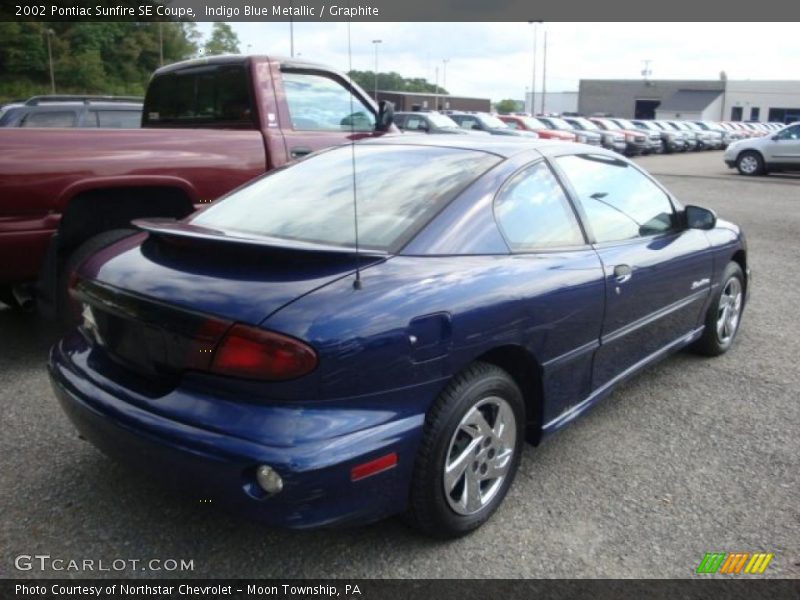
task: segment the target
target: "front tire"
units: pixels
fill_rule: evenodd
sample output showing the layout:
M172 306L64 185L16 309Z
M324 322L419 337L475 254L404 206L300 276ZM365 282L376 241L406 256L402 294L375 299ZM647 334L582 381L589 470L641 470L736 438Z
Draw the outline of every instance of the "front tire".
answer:
M706 315L704 332L701 338L694 344L693 349L699 353L708 356L716 356L726 353L731 347L740 326L745 296L745 281L741 267L735 262L731 261L727 266L723 274L721 286L713 298Z
M433 537L444 538L460 537L476 529L488 520L502 502L512 483L518 467L524 442L525 410L522 393L510 375L499 367L488 363L476 362L452 380L433 405L426 416L422 440L416 459L410 494L410 505L406 517L412 526Z
M736 166L740 174L747 176L757 176L765 174L764 161L760 153L753 151L744 151L737 157Z

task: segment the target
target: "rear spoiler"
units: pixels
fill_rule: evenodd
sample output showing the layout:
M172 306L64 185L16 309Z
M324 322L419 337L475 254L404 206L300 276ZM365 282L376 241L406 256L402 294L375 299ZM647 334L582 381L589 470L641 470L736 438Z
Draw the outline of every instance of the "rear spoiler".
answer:
M356 250L355 246L339 246L282 238L255 235L251 237L237 235L222 231L194 225L181 221L169 219L151 218L132 220L132 225L141 230L158 237L191 239L211 242L239 244L250 246L269 248L278 250L344 256L363 256L377 258L390 256L388 252L369 248L360 248Z

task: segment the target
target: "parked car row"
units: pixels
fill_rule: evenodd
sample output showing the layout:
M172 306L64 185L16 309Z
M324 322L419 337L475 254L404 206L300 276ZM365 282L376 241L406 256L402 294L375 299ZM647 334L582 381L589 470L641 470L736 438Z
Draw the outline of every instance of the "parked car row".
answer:
M143 98L132 96L85 96L63 95L33 96L24 102L14 102L0 107L0 127L51 128L123 128L128 129L140 127L143 102Z

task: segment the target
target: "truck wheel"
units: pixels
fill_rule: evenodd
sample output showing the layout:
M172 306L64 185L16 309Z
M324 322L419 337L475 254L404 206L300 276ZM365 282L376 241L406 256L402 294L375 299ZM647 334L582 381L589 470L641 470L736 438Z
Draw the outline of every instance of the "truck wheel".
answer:
M756 176L765 174L765 171L763 159L759 152L752 151L744 151L737 157L736 166L740 174L747 176Z
M440 538L452 538L466 535L486 522L502 502L514 479L519 463L524 441L525 408L521 391L508 373L493 364L477 362L452 380L433 405L426 416L421 444L416 457L411 487L409 508L405 517L410 524L428 535Z
M58 298L58 316L60 321L69 325L76 317L72 313L68 287L72 275L84 261L97 252L137 232L132 229L113 229L98 234L81 243L69 256L59 272L57 288Z

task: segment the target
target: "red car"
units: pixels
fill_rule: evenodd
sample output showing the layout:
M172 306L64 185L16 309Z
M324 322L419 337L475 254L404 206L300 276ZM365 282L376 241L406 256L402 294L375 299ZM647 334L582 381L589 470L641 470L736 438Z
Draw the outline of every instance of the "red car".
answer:
M540 138L565 141L576 141L576 135L572 133L550 129L543 123L534 117L530 117L513 115L501 115L497 117L514 130L531 131L537 133Z

